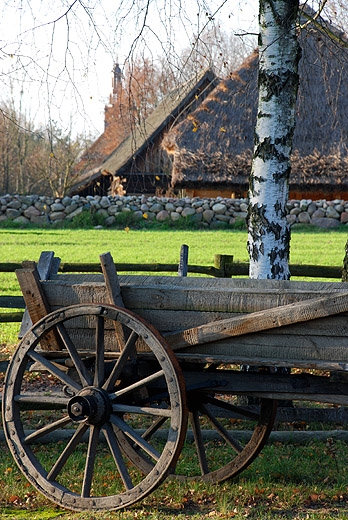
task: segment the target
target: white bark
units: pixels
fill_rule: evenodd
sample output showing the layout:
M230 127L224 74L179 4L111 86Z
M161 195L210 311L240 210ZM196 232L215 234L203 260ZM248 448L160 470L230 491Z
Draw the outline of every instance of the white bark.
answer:
M300 55L296 31L296 22L298 6L298 0L260 0L259 85L258 115L255 133L255 143L249 195L249 224L248 247L250 259L250 278L269 278L288 279L290 275L288 263L289 259L290 229L285 216L285 207L288 200L288 183L290 171L290 158L295 122L295 110L298 82L298 63Z

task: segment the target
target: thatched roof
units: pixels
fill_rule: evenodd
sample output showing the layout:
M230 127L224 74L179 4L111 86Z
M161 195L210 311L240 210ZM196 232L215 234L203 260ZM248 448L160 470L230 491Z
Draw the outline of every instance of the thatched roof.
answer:
M180 86L164 98L157 107L143 123L142 126L134 130L103 162L93 169L85 173L80 177L78 182L72 189L72 193L76 193L83 189L90 184L98 180L101 176L103 171L123 174L121 173L132 171L132 164L135 160L137 155L141 154L149 145L151 145L163 130L171 127L178 119L182 114L186 115L193 103L197 103L197 97L204 96L214 88L217 82L215 74L209 69L204 71L199 75L194 77Z
M167 151L173 155L172 185L176 187L203 187L221 184L227 186L248 185L248 179L251 168L254 129L256 121L257 101L258 54L256 50L231 78L220 82L217 86L198 108L166 135L162 144ZM330 39L324 31L309 24L299 35L302 52L299 68L300 82L292 163L291 185L322 185L334 183L348 186L348 153L347 149L348 125L348 47Z

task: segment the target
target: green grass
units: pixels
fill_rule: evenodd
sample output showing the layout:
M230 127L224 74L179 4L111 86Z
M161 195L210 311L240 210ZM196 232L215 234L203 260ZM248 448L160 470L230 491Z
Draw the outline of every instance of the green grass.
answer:
M181 244L189 245L189 263L207 265L211 264L216 253L234 255L235 261L248 262L247 244L247 233L243 230L220 230L208 231L186 230L139 230L129 229L125 230L91 229L32 229L28 230L0 229L1 262L17 262L25 260L36 260L42 250L54 250L56 255L61 257L63 262L99 262L99 254L110 250L116 262L137 262L141 263L160 262L178 262ZM290 257L290 263L306 263L318 265L342 265L345 244L347 240L347 228L326 231L315 228L294 228L292 233Z
M97 230L93 229L85 230L67 230L0 230L1 262L20 261L27 259L37 259L42 250L52 250L66 262L99 262L99 254L110 250L116 262L137 262L141 263L162 262L178 262L181 245L185 243L190 246L189 263L209 264L213 262L214 254L236 254L239 260L247 261L246 238L246 232L234 231L166 231L132 230Z
M167 480L153 493L140 503L125 511L97 513L93 512L76 513L68 512L54 506L30 486L19 472L4 445L0 445L0 518L20 519L26 516L34 519L53 518L64 518L64 520L90 520L109 519L130 520L136 518L183 520L183 519L198 520L202 518L269 519L316 519L320 520L339 519L346 519L348 515L348 455L345 443L337 441L329 448L323 443L311 442L304 446L282 445L278 444L266 446L261 454L243 474L234 480L212 485L189 481L183 482Z

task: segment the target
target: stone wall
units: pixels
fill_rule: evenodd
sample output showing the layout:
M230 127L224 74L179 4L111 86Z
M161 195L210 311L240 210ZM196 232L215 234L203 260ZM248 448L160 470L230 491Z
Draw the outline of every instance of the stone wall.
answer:
M206 198L202 199L194 198L163 198L151 196L117 196L113 197L103 196L91 196L83 197L76 195L72 197L57 198L33 195L22 196L18 195L2 195L0 199L0 221L10 220L22 225L30 223L41 225L57 225L63 221L70 221L84 211L91 211L98 216L98 222L107 227L113 226L119 214L133 212L135 217L142 219L162 221L168 220L177 221L186 218L192 219L203 227L216 228L222 225L232 225L238 220L246 219L248 199ZM287 219L291 225L296 223L309 224L326 228L334 228L348 223L348 201L338 200L331 201L290 200L287 205Z

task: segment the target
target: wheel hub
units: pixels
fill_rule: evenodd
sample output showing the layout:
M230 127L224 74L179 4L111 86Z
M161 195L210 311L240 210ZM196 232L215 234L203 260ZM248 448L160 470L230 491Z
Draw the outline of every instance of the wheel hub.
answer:
M71 398L68 404L68 413L70 418L75 422L86 422L94 425L103 423L109 419L111 411L111 403L108 394L104 391L95 387L89 387L85 388L75 396Z

